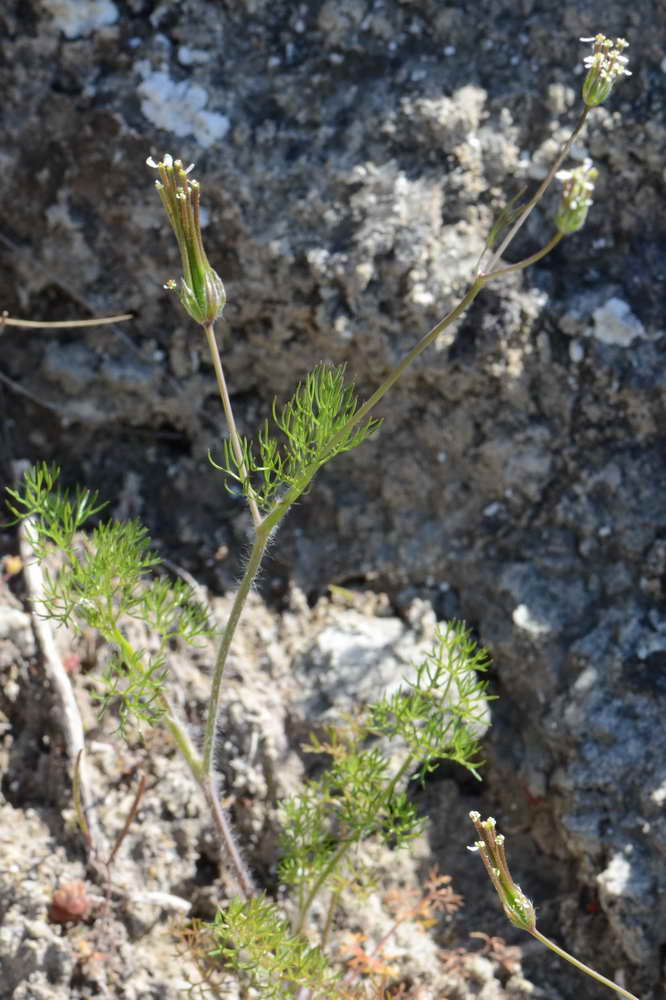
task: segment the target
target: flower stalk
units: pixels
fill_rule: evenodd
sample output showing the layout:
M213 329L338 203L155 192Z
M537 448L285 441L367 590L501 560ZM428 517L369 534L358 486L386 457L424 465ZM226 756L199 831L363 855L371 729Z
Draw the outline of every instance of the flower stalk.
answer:
M504 847L505 839L503 835L496 832L496 820L490 817L482 822L479 812L471 811L469 815L480 838L468 850L479 853L507 917L516 926L526 931L560 957L564 959L584 973L629 1000L639 1000L633 994L580 961L536 929L536 913L532 903L511 876Z

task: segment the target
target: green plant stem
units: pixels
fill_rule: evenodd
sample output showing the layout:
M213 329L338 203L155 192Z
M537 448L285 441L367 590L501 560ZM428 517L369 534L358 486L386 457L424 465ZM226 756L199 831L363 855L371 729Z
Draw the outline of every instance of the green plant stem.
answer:
M504 239L493 253L487 269L482 275L479 270L479 275L487 278L492 274L506 249L525 222L536 205L540 201L563 161L568 154L574 142L580 133L588 115L590 108L586 105L582 111L571 135L562 147L555 161L551 167L546 177L537 190L535 194L526 205ZM478 266L480 265L484 255L483 254Z
M330 440L329 449L333 453L338 443L345 438L349 431L364 419L413 362L436 338L441 333L464 313L480 292L488 280L485 276L477 277L459 304L444 317L427 333L415 345L368 399ZM306 472L299 482L290 487L284 496L265 517L262 526L271 532L277 527L291 506L305 490L313 476L322 463L319 464Z
M556 232L549 242L539 251L521 261L490 273L486 274L486 280L489 280L506 275L513 272L527 268L537 262L551 251L564 238L564 234L560 232Z
M322 950L327 946L330 933L332 928L333 918L336 910L339 904L341 893L341 889L336 889L331 892L331 896L327 910L324 927L321 934L320 943L320 947Z
M458 305L445 316L429 331L416 344L369 398L347 422L334 437L330 443L333 447L355 426L364 419L407 369L439 335L461 316L466 311L487 282L486 276L479 276L474 281Z
M202 791L210 811L212 819L220 838L225 853L242 894L247 900L253 895L254 889L250 874L239 853L232 831L231 826L220 801L217 787L211 775L207 774L200 759L193 746L186 731L177 719L168 697L163 692L160 697L165 710L164 722L188 766L196 782Z
M293 933L298 934L302 933L307 915L314 900L324 884L326 880L337 867L353 844L352 840L342 841L326 866L314 882L308 893L304 904L301 908L295 928Z
M234 600L220 644L214 668L204 736L203 753L203 766L205 773L212 775L215 765L215 751L217 728L220 706L220 692L226 662L232 641L246 601L261 564L268 540L269 534L264 523L258 529L244 574Z
M232 832L231 825L222 807L213 777L206 770L202 761L194 747L185 728L179 720L167 694L162 690L159 696L164 712L163 721L188 767L195 781L202 791L209 808L213 822L218 833L225 853L240 889L247 900L255 893L251 877L240 855ZM116 626L113 630L112 637L126 657L131 658L133 651L131 645Z
M252 494L248 471L244 461L240 440L237 430L215 335L213 323L203 324L216 376L219 391L228 427L230 440L242 479L243 485L247 490L246 494L255 530L258 530L262 522L262 518L255 499Z
M314 900L328 878L337 867L354 842L352 839L342 842L331 858L327 865L313 884L304 902L300 907L299 919L295 929L295 933L302 933L307 914ZM413 755L409 754L392 779L387 787L386 792L382 797L388 801L392 795L398 782L404 775L413 763ZM322 937L321 946L325 945L334 911L339 898L339 893L333 892Z
M179 720L169 698L164 689L159 692L159 699L165 713L162 720L169 731L177 747L185 761L197 784L201 785L204 776L204 772L201 760L194 747L185 728ZM129 663L133 658L136 652L117 626L113 626L109 631L108 638L117 645Z
M578 969L603 985L620 994L628 1000L638 1000L637 997L614 982L583 963L557 945L534 928L534 929L528 932L535 938L559 956L569 962Z
M211 774L214 767L217 726L221 685L227 658L245 603L259 569L269 537L286 515L292 505L307 487L321 463L306 471L298 483L292 485L259 524L248 563L230 613L219 648L214 669L208 712L204 734L203 765L206 772ZM478 276L458 305L444 317L413 347L373 394L332 438L330 447L333 451L337 443L373 409L409 366L435 339L442 332L463 314L481 291L488 279Z
M385 800L389 801L393 794L398 783L413 765L414 763L414 753L409 753L406 757L403 763L390 781L385 791Z
M251 554L223 634L215 665L204 738L203 765L206 772L211 774L214 766L217 725L221 684L230 647L248 595L261 564L269 537L308 485L321 463L306 471L297 484L293 484L262 520L253 497L248 497L256 534ZM543 250L521 262L495 273L477 276L459 303L417 342L369 398L331 439L329 450L333 451L338 443L369 414L413 362L432 344L439 335L464 314L491 277L525 267L544 256L559 240L559 232ZM229 427L230 437L241 475L247 477L212 324L204 326ZM586 108L570 138L563 148L552 170L513 228L509 237L502 242L501 251L507 246L545 190L581 128L588 112ZM312 899L307 899L305 913L309 909Z
M160 700L165 710L163 721L187 765L197 784L201 785L205 773L203 768L201 759L197 753L184 727L177 718L167 695L163 690L160 694Z

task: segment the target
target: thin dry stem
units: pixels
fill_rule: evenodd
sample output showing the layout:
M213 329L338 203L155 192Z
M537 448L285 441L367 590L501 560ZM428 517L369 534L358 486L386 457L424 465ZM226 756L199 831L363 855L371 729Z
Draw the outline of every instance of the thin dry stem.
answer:
M97 318L82 320L46 321L35 321L23 320L11 317L4 311L0 316L0 330L5 326L14 326L28 328L60 328L81 327L102 325L129 320L133 318L133 314L121 314L109 317Z
M43 657L45 670L55 692L62 722L68 754L74 768L78 758L78 784L81 804L87 823L91 847L98 855L101 844L101 835L94 810L94 798L86 759L83 724L70 679L57 649L53 634L42 599L43 589L43 575L29 539L30 527L34 519L29 517L21 520L18 531L19 543L25 581L30 600L33 625ZM18 481L23 474L27 462L13 462L14 479Z

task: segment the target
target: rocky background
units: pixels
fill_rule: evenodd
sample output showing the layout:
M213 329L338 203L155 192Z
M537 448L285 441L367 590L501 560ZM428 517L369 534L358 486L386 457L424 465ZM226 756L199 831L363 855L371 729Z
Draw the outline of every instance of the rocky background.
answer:
M466 811L492 812L507 833L515 875L537 904L542 930L644 998L664 996L666 925L666 502L664 367L666 10L657 0L568 4L553 0L308 0L4 0L0 14L1 146L0 307L25 320L63 320L132 311L133 322L89 329L29 330L6 326L0 335L1 462L8 483L14 458L57 461L67 482L98 488L118 517L140 516L166 559L194 575L223 619L247 540L248 518L206 461L224 433L213 376L199 333L160 287L180 266L144 158L170 152L195 165L203 190L209 256L225 280L229 300L220 336L240 429L250 433L318 360L345 361L364 397L464 292L496 210L523 185L538 183L575 118L585 48L577 39L600 32L629 39L632 75L590 119L573 158L593 157L600 174L589 223L531 270L496 281L412 368L382 405L383 430L364 447L328 467L277 537L235 659L236 683L226 711L229 795L254 868L270 887L275 861L275 802L303 773L297 749L312 701L302 696L329 669L329 704L350 690L345 671L355 659L396 673L439 618L463 616L494 657L493 705L483 786L443 767L421 796L432 821L411 865L419 878L436 861L466 898L466 907L439 932L438 948L468 944L467 930L486 931L523 947L522 973L541 997L597 997L604 991L535 949L502 919L478 862L463 850L472 835ZM0 635L3 824L0 836L0 960L6 997L178 996L183 962L174 953L167 911L129 903L62 927L45 919L55 886L85 876L54 699L44 679L18 575L2 585ZM108 838L124 824L140 764L153 781L113 879L135 894L141 885L187 898L205 915L215 893L215 848L197 800L166 742L123 750L89 707L95 638L60 636L85 714ZM453 983L411 944L409 976L432 996L530 992L529 984L495 958L480 959ZM551 236L549 197L515 241L510 260L535 252ZM196 726L205 698L205 661L182 663L183 702ZM3 552L16 552L15 531L4 528Z

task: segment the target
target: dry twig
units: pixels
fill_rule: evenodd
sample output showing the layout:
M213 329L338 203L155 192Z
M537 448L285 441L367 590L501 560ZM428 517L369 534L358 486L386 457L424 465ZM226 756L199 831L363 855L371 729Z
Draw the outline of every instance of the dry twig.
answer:
M20 554L23 562L24 576L30 600L33 625L44 660L45 671L55 691L60 711L67 749L73 768L78 766L78 786L82 808L87 822L89 845L96 852L100 845L100 833L93 807L93 798L85 753L83 724L70 679L57 649L51 627L45 616L45 609L41 599L43 591L43 578L41 568L35 556L29 539L30 517L20 521L19 531ZM13 471L15 482L21 479L27 462L13 462Z

